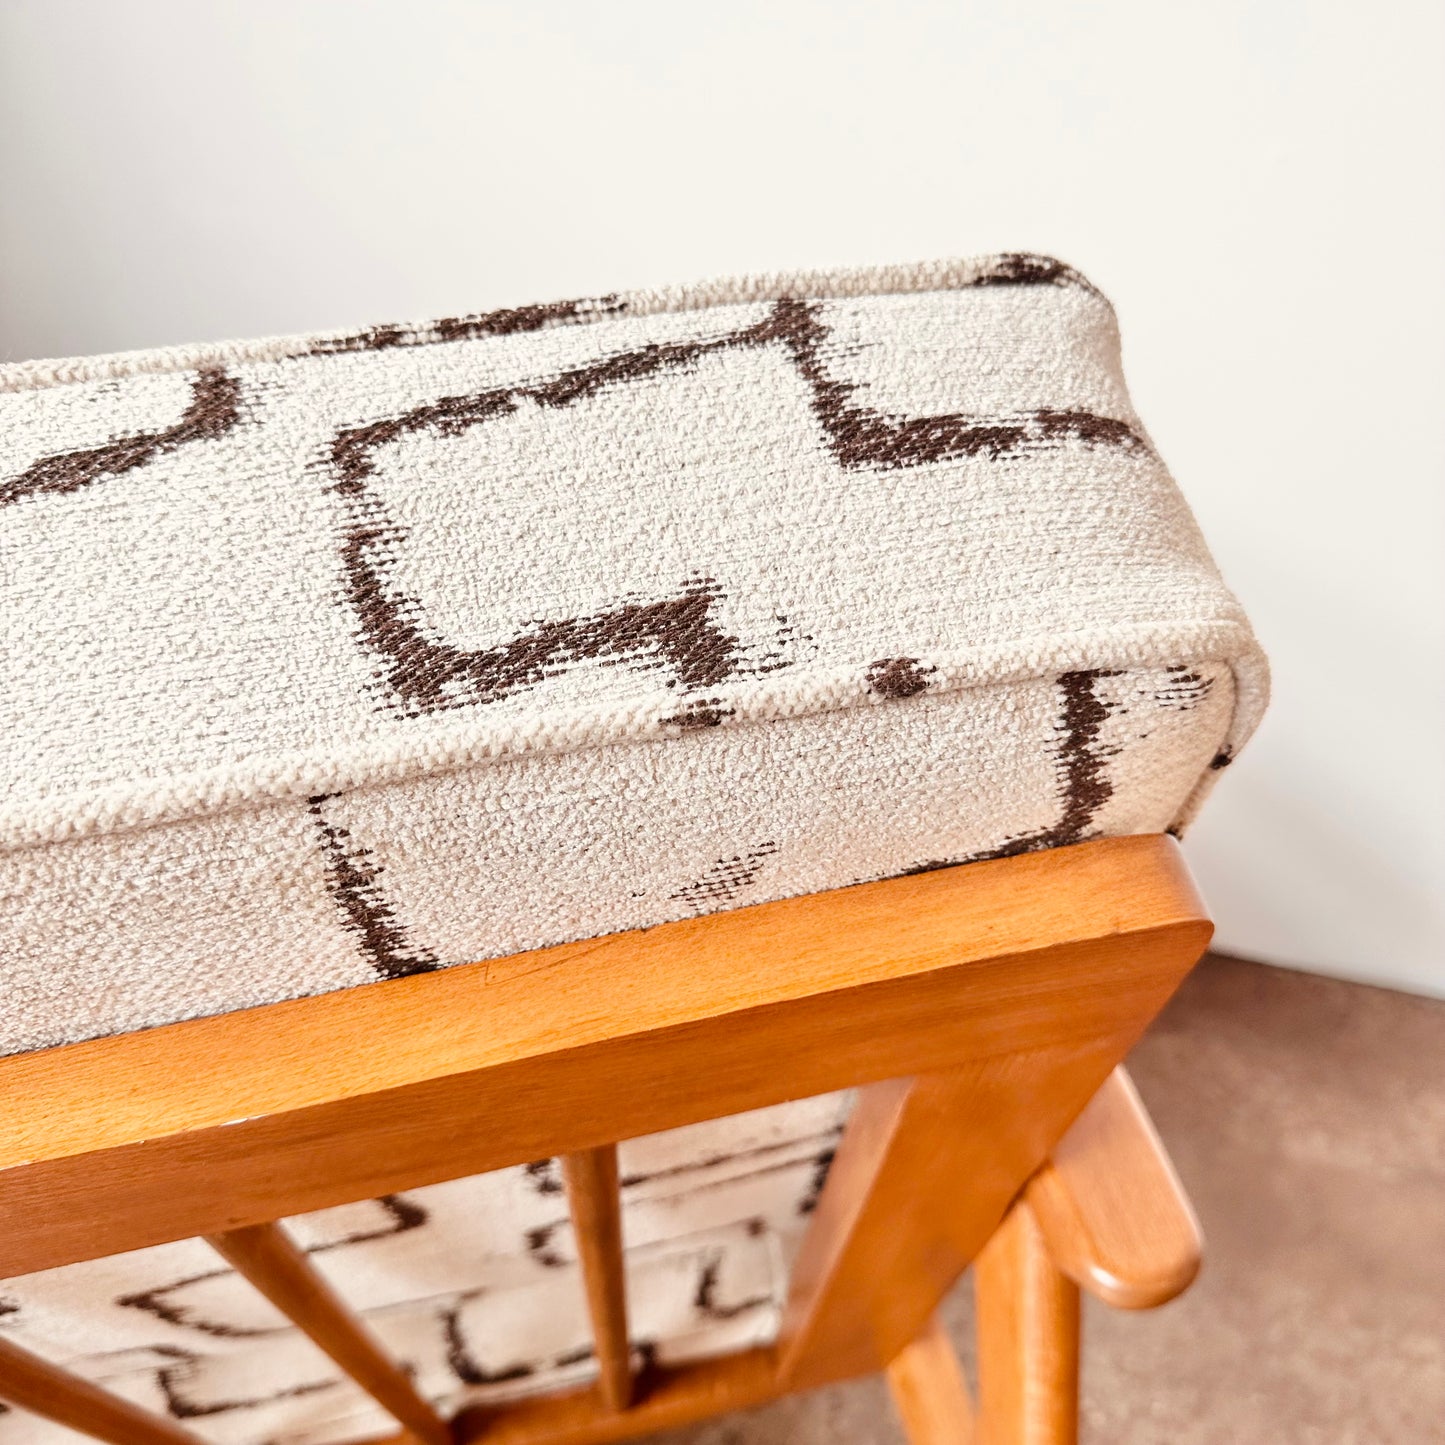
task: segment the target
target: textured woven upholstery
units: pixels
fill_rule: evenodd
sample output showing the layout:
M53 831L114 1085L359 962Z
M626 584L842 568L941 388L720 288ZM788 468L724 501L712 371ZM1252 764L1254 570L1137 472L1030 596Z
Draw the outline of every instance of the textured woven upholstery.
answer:
M320 337L0 367L0 551L7 633L0 701L6 788L0 811L0 1051L20 1051L338 988L946 863L1184 825L1257 722L1268 686L1260 651L1125 394L1111 307L1070 268L1038 256L1003 256L932 266L751 280ZM302 1227L438 1398L553 1384L586 1335L553 1175L538 1168L338 1211ZM226 1441L327 1440L374 1428L333 1370L273 1318L237 1325L236 1282L198 1245L180 1245L17 1282L3 1326ZM627 1200L641 1339L674 1355L768 1337L786 1256L846 1102L836 1098L642 1143ZM645 1280L688 1278L672 1315ZM0 1442L32 1437L1 1416ZM107 1306L85 1325L82 1295Z
M411 1366L421 1391L449 1412L470 1401L496 1400L584 1383L596 1373L573 1235L557 1161L535 1164L324 1211L288 1223L313 1260L393 1355ZM394 1434L395 1424L202 1241L191 1240L56 1269L0 1284L0 1333L157 1412L174 1416L203 1438L238 1445L278 1440L308 1445ZM640 1352L664 1365L745 1348L773 1339L788 1269L846 1116L848 1095L831 1095L624 1143L619 1152L624 1198L630 1323ZM28 1415L0 1413L0 1445L79 1445L80 1437Z

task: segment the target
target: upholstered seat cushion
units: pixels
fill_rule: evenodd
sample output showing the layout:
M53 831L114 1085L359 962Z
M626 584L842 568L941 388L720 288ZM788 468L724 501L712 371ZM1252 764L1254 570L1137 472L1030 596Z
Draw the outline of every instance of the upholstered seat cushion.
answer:
M0 1052L20 1051L323 991L937 865L1182 825L1256 723L1267 687L1260 652L1124 391L1113 311L1091 284L1057 261L1003 256L936 266L742 281L337 335L0 368L0 547L7 637L0 700L6 778L0 825ZM443 1404L550 1385L590 1370L582 1296L553 1177L545 1164L329 1212L294 1228L365 1316ZM53 1271L0 1288L0 1329L222 1442L329 1442L388 1426L199 1243ZM833 1097L627 1145L625 1205L638 1344L673 1359L772 1338L790 1248L815 1192L847 1100ZM42 1440L43 1427L0 1415L0 1442Z
M22 1050L345 986L953 861L1180 824L1251 728L1262 704L1263 669L1248 627L1126 396L1112 308L1081 276L1044 257L1006 256L937 266L735 282L314 338L16 365L0 371L0 525L7 634L0 699L6 790L0 813L2 1050Z

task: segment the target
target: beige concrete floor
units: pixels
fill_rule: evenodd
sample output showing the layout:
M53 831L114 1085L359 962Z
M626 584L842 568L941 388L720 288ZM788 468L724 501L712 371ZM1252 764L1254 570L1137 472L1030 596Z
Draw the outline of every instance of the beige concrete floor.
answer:
M1422 1445L1445 1441L1445 1004L1217 957L1202 964L1130 1060L1130 1067L1198 1210L1207 1236L1205 1272L1187 1295L1164 1310L1132 1316L1091 1307L1086 1313L1083 1413L1086 1445ZM903 1440L880 1381L866 1379L656 1439L675 1445L895 1445ZM969 1291L965 1283L947 1302L944 1316L965 1358L971 1357Z

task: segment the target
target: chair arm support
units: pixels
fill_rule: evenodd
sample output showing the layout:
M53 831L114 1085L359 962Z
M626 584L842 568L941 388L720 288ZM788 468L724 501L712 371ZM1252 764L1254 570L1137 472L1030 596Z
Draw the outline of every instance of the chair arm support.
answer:
M1049 1253L1059 1270L1083 1289L1118 1309L1145 1309L1164 1304L1184 1291L1197 1275L1201 1263L1202 1237L1197 1219L1130 1078L1122 1066L1115 1069L1022 1193L1037 1221Z

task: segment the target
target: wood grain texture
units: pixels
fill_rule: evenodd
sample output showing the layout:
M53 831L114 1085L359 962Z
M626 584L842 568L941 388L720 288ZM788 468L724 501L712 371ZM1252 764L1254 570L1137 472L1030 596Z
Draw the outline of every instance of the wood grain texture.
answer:
M765 1403L783 1393L776 1379L772 1351L762 1349L663 1371L647 1382L630 1410L619 1413L608 1407L594 1390L527 1400L503 1408L471 1407L461 1412L453 1423L455 1445L595 1445L632 1439Z
M266 1223L207 1238L222 1257L303 1331L328 1356L414 1436L428 1445L450 1445L449 1426L416 1391L409 1378L390 1358L279 1225Z
M154 1415L63 1370L0 1336L0 1400L48 1420L114 1445L204 1445L200 1438L169 1419Z
M1138 1032L1205 948L1211 929L1173 839L1148 836L1113 839L817 894L165 1028L0 1060L0 1216L0 1277L195 1235L216 1233L852 1085L1016 1054L1071 1050Z
M1090 1042L976 1061L956 1071L875 1085L860 1098L795 1264L779 1342L783 1374L792 1385L811 1386L838 1369L855 1375L883 1368L924 1330L939 1302L993 1234L1015 1194L1141 1031L1149 1015L1137 1014L1120 1021L1120 1031Z
M1197 1276L1202 1256L1202 1235L1194 1212L1126 1070L1116 1068L1029 1183L1024 1194L1055 1264L1080 1287L1116 1308L1141 1309L1156 1307L1180 1295Z
M622 1240L622 1217L616 1145L609 1145L563 1156L562 1167L586 1293L599 1370L598 1389L605 1406L616 1411L627 1409L632 1395L631 1357Z
M902 1350L887 1367L886 1375L892 1401L910 1445L970 1445L975 1438L972 1402L960 1362L952 1344L935 1316L921 1335Z
M1053 1263L1028 1203L1018 1200L974 1262L979 1395L978 1434L980 1445L1077 1445L1080 1316L1078 1288Z

